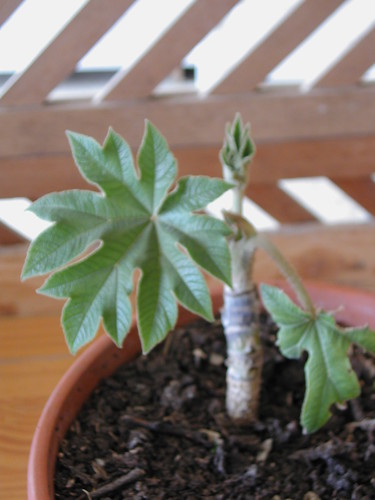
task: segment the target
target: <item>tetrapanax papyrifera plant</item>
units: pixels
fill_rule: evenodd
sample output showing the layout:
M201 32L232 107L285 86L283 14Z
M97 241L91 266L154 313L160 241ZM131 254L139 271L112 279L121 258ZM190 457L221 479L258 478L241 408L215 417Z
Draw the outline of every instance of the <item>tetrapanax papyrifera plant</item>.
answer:
M302 307L296 305L278 288L264 284L259 287L263 303L279 327L277 342L283 355L289 358L300 358L304 351L308 353L305 369L306 389L301 415L301 424L305 432L313 432L325 424L331 415L330 408L334 403L341 404L360 395L360 386L357 377L351 366L348 353L351 342L375 353L375 332L366 327L354 328L343 328L337 325L333 314L318 310L314 306L301 280L293 267L283 256L270 240L259 234L251 224L241 216L242 197L248 178L246 174L239 174L242 153L244 166L254 150L250 137L246 138L250 126L243 127L241 119L237 114L232 126L228 126L221 157L223 163L233 158L233 176L228 175L228 166L224 165L225 178L234 183L239 179L239 184L235 192L234 212L226 213L226 219L234 229L230 242L232 261L232 288L225 286L225 304L223 319L225 330L229 330L227 335L229 347L234 342L234 354L229 352L229 359L233 358L229 368L239 380L244 382L248 379L248 393L240 410L246 413L245 401L249 402L248 414L251 419L258 403L251 402L251 397L258 397L259 388L258 383L261 362L258 344L257 308L256 295L252 291L251 265L256 249L263 249L278 266L293 288ZM236 290L238 290L239 301L232 312L233 294L236 301ZM250 321L255 320L255 326L247 325L247 316ZM232 412L232 404L229 400L228 407ZM246 382L241 385L246 389ZM244 367L249 369L248 375Z
M255 147L250 135L250 125L243 126L241 117L237 114L232 125L227 125L224 142L220 155L224 179L234 184L233 193L232 219L233 225L233 235L228 239L231 256L232 268L232 286L224 285L224 305L222 311L222 320L227 346L226 404L228 415L238 423L248 423L257 418L263 359L263 352L260 340L259 317L260 310L258 292L252 277L252 272L255 248L251 246L233 216L241 216L242 212L244 193L249 181L249 166L255 151Z
M129 145L111 128L102 147L92 138L72 132L68 134L74 158L81 173L98 191L73 190L46 195L32 205L31 210L40 217L54 223L30 245L23 271L23 278L52 272L40 291L49 296L67 299L62 315L62 324L69 347L73 353L95 337L101 318L107 332L117 345L122 345L131 324L132 312L129 297L133 288L134 271L139 268L141 276L137 284L137 320L143 351L147 352L163 339L177 321L177 302L209 320L213 319L209 292L197 265L224 282L228 294L233 281L233 290L248 289L252 258L255 248L264 248L277 263L296 289L303 309L298 308L278 289L265 285L261 287L263 302L279 325L278 344L287 357L299 357L304 349L309 355L305 370L307 389L302 411L301 423L307 432L315 431L329 419L331 405L358 396L359 384L348 358L348 349L351 341L375 353L375 333L366 328L343 329L336 325L333 315L315 309L296 273L271 242L262 237L241 214L242 198L249 172L242 171L255 150L253 144L238 115L233 126L229 127L221 157L234 174L225 173L226 181L204 177L188 177L180 179L172 189L177 173L176 162L165 140L153 125L148 122L138 156L138 169L135 168ZM234 182L235 200L234 211L226 214L227 224L202 213L196 213L233 186L228 181ZM227 325L238 317L244 322L242 310L230 310L231 297L226 301L223 319ZM258 312L249 314L247 322L257 319Z

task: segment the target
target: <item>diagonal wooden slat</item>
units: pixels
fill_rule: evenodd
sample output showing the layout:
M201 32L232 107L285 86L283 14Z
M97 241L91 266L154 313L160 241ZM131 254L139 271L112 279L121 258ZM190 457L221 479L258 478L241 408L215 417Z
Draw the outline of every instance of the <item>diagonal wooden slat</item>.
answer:
M325 0L306 0L280 25L257 47L251 52L247 58L222 81L213 90L213 94L224 94L245 92L251 90L264 81L269 72L289 54L333 12L345 1L343 0L332 0L328 2Z
M370 176L359 176L351 179L347 179L334 177L329 177L332 181L371 214L375 216L375 183Z
M17 244L25 241L26 240L19 235L0 222L0 246L3 245L10 245Z
M2 93L0 104L5 106L33 104L41 104L54 87L72 73L77 63L95 43L117 20L135 0L90 0L86 5L66 27L24 72L15 75L7 81Z
M283 224L303 223L312 222L317 222L315 217L285 193L275 184L251 184L246 191L246 195L253 201L279 222Z
M225 15L239 0L222 0L216 3L213 9L212 0L199 0L190 7L148 52L128 73L127 70L118 72L110 81L97 97L97 100L120 100L126 98L142 97L150 95L157 84L170 74L173 69L178 66L182 59Z
M22 2L24 0L2 0L0 4L0 27L9 17L17 8Z
M346 85L351 85L359 82L365 72L375 61L375 27L370 32L365 35L347 54L342 57L340 61L336 64L324 75L315 83L315 87L336 87Z

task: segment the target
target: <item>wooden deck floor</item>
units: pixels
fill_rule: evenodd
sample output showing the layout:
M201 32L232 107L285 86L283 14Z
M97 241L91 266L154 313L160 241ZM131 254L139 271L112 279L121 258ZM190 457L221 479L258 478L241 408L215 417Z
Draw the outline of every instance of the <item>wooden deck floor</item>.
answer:
M26 248L22 245L16 248L5 247L0 250L0 499L19 500L26 498L26 470L29 448L33 432L42 408L52 389L73 360L69 354L61 333L59 323L59 312L62 303L49 300L35 294L34 287L39 280L19 284L19 277ZM359 227L326 228L311 226L287 230L272 237L279 245L282 250L293 262L303 277L350 285L375 292L375 224ZM278 274L267 258L260 253L255 272L257 280L275 278Z

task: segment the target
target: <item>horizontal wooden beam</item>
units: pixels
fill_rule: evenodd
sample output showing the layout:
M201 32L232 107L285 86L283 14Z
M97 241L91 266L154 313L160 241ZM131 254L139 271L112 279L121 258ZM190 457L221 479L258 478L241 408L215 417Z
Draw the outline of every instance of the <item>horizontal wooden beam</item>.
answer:
M285 141L259 144L254 162L252 177L254 182L268 182L273 179L318 176L323 176L350 179L361 176L371 175L374 171L375 135L371 135L330 138L324 138L317 140Z
M74 164L72 157L67 155L60 155L28 156L10 158L4 158L0 159L0 198L6 198L25 197L31 200L35 200L44 194L55 191L61 191L66 189L79 188L86 188L89 186L80 175Z
M326 176L351 181L358 177L368 177L374 172L375 144L375 135L357 137L299 141L261 142L257 144L257 152L251 168L251 186L272 184L281 178L289 178L315 176ZM89 188L79 173L69 152L62 154L52 154L17 156L9 158L0 157L0 198L24 196L33 200L48 192L76 188ZM174 147L172 150L178 161L180 175L207 175L217 177L221 177L221 168L218 155L221 144L215 146L203 147Z
M221 144L225 122L232 120L236 112L240 111L245 121L251 120L256 141L275 141L320 138L330 138L345 135L373 134L375 119L375 88L360 89L346 89L339 93L332 91L314 91L308 94L261 93L257 92L235 96L212 96L205 99L190 97L106 103L96 106L86 104L41 106L36 108L0 109L1 156L61 153L69 151L64 130L69 129L92 135L102 142L109 125L126 137L131 146L138 146L142 137L145 118L149 118L163 133L172 147Z

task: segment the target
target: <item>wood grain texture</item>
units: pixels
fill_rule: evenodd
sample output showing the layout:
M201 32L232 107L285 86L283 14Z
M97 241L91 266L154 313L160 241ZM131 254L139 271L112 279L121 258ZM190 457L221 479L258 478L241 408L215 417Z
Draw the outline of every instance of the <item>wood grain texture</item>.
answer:
M252 122L254 138L258 142L317 139L333 139L339 136L357 136L374 134L375 112L375 88L346 88L340 93L329 91L317 90L305 95L301 94L265 93L253 92L241 95L209 97L203 100L198 97L172 98L113 103L103 103L95 107L88 104L60 105L41 107L23 107L19 109L7 109L0 113L0 135L2 139L1 157L43 154L60 154L69 151L65 133L68 129L104 139L110 125L126 138L132 147L138 147L143 134L145 117L149 119L167 137L170 147L221 144L225 123L233 120L235 113L241 111L243 118Z
M227 12L236 4L238 0L222 0L216 3L214 9L211 0L200 0L192 5L150 49L130 71L119 71L95 99L97 100L118 100L143 97L150 95L156 86L176 68L178 68L183 58L210 30L216 26Z
M59 317L7 318L3 316L0 320L0 436L0 498L15 499L26 498L26 471L28 455L32 437L41 411L50 393L73 360L69 354L60 330Z
M374 250L375 244L375 222L365 225L320 226L315 224L297 225L285 228L279 233L269 234L270 239L275 242L282 252L295 267L303 279L317 280L356 287L375 292L375 254ZM263 254L259 253L257 263L255 267L255 276L256 280L282 277L279 272L270 262L269 258Z
M291 52L331 14L345 0L336 0L327 2L326 0L305 0L302 4L295 9L281 24L274 29L272 33L268 36L222 81L215 88L212 93L221 94L229 94L242 92L246 92L260 84L272 69L273 69Z
M375 136L371 134L362 136L340 137L329 139L295 141L257 142L257 152L251 168L251 185L276 183L280 178L288 178L325 175L333 178L350 180L359 177L366 178L374 172L375 144ZM33 200L49 192L75 188L90 188L89 184L81 177L70 154L66 152L61 154L49 154L24 156L0 157L0 197L10 197L25 196ZM197 144L191 147L171 146L172 150L178 161L180 175L208 175L216 177L221 176L221 168L218 156L222 144L220 140L217 144L206 146ZM101 143L105 134L96 137Z
M59 191L74 188L89 188L88 183L83 179L75 165L71 154L66 153L61 155L41 155L6 158L0 158L0 198L26 197L31 200L35 200L44 194L58 190Z
M0 317L7 317L44 314L48 315L53 314L57 315L60 313L62 302L57 300L51 300L44 296L36 294L36 290L42 285L44 279L39 277L21 282L21 273L28 245L21 244L12 246L0 247Z
M4 106L39 104L43 102L51 90L72 73L76 65L95 43L117 20L135 0L111 0L109 5L108 0L90 0L66 27L22 73L16 74L7 81L1 93L0 103Z

